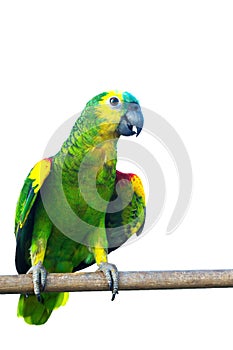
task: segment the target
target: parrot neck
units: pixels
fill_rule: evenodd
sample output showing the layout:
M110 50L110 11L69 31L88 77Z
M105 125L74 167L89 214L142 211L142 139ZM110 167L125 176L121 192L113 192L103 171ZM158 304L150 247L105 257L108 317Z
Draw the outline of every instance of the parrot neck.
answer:
M54 158L54 163L65 169L66 168L70 171L77 172L85 158L85 162L94 167L100 168L101 164L106 163L111 160L111 164L115 167L117 155L117 142L119 137L115 131L115 125L111 126L111 124L104 122L106 123L93 122L93 118L83 118L82 114L77 120L67 140L63 144L60 151L58 153Z

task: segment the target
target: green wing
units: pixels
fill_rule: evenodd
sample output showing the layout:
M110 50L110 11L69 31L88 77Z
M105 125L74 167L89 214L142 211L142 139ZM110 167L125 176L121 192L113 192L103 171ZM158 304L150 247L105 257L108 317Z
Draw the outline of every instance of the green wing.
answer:
M116 186L117 191L112 198L113 202L109 204L109 211L106 215L106 226L109 249L108 250L109 253L116 249L124 243L134 234L138 235L142 232L145 220L146 211L145 204L145 195L141 180L136 174L127 174L117 171Z
M34 212L35 208L34 204L38 195L39 191L50 172L52 160L50 159L43 159L34 166L27 177L25 181L18 200L16 208L15 223L16 247L16 255L15 260L18 273L25 273L30 268L29 253L29 249L31 244L31 240L34 220Z

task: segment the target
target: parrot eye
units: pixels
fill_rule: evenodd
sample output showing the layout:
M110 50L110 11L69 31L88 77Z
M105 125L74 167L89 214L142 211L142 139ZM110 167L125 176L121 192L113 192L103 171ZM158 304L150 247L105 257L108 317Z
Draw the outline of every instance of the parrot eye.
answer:
M120 102L118 98L116 97L111 97L109 101L111 105L111 106L115 107L119 105Z

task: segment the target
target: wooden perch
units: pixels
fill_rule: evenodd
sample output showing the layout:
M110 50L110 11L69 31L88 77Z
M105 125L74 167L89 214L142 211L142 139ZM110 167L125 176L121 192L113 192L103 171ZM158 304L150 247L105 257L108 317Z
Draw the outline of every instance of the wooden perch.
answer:
M233 269L227 270L204 270L170 271L142 271L120 272L120 277L119 290L142 290L165 289L203 288L218 288L233 287ZM52 273L48 274L45 292L57 292L68 291L72 292L77 291L105 291L109 289L105 278L102 272L82 272L78 273L66 273L62 274L58 273ZM33 293L32 275L30 274L20 275L4 275L0 276L0 294L17 293Z

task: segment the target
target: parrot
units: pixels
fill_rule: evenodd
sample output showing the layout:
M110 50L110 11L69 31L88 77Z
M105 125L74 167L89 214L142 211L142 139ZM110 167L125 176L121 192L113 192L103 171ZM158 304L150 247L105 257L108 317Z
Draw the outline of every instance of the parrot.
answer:
M114 300L119 288L119 273L116 265L108 262L108 254L118 248L135 234L139 235L143 230L146 214L145 194L141 178L135 174L122 172L117 169L117 144L120 137L138 136L143 128L144 118L139 102L131 93L124 91L113 90L97 95L89 101L75 122L69 136L55 155L41 160L30 171L24 183L16 206L15 223L16 250L15 255L16 270L20 274L31 273L32 277L34 294L20 294L17 310L18 317L23 317L26 324L41 325L47 322L53 310L67 303L68 297L68 292L44 292L48 273L74 273L96 263L99 271L103 273L107 281Z

